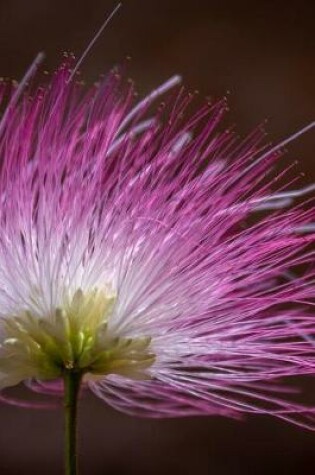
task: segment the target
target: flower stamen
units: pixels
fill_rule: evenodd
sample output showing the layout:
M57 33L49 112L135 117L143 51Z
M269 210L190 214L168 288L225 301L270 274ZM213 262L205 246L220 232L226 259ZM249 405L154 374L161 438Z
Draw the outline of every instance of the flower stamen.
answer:
M0 347L1 355L1 361L0 372L8 376L3 378L7 386L28 378L53 379L61 377L65 371L77 371L85 375L85 380L114 373L137 379L147 379L146 371L154 361L155 355L149 351L151 339L147 337L120 337L116 335L112 335L108 328L108 321L112 313L116 297L110 293L96 289L90 292L84 292L79 288L70 300L66 298L62 307L58 307L50 318L39 318L26 311L21 315L2 319L6 337Z

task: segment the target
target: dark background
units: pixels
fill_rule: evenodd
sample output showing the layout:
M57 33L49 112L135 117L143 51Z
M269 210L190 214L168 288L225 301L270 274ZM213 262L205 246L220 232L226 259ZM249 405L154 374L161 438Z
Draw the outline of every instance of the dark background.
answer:
M200 96L220 97L230 90L230 105L229 122L236 123L241 134L248 131L263 119L269 118L270 140L278 141L314 119L315 94L314 89L315 71L314 62L315 42L314 27L315 9L312 2L263 1L125 0L123 7L102 36L82 67L82 74L89 84L114 64L124 62L126 55L132 55L127 73L136 81L140 94L145 93L176 72L183 75L188 88L200 90ZM251 417L242 422L210 417L154 421L131 418L112 411L91 395L81 401L81 443L80 456L83 475L182 474L245 475L283 473L288 474L305 474L313 471L315 464L315 434L266 417ZM0 40L1 76L19 79L40 49L46 52L45 68L52 71L57 67L64 50L73 50L78 56L116 3L111 0L64 1L56 0L0 0ZM5 475L28 474L62 474L62 411L39 412L0 405L0 473ZM291 145L285 161L299 160L298 172L305 171L304 183L315 180L314 134L309 133Z

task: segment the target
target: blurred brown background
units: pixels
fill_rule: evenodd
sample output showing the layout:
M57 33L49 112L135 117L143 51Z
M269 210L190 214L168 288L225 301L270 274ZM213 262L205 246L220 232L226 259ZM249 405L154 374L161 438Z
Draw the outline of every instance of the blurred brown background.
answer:
M91 82L113 65L122 62L127 55L133 56L127 73L135 79L140 93L144 93L176 72L182 73L188 88L199 89L201 95L221 96L230 91L230 122L237 123L241 133L248 131L263 119L269 118L270 139L278 141L314 119L315 93L314 88L315 72L314 61L315 45L314 26L315 10L313 2L301 1L297 2L271 1L125 0L123 8L107 29L82 67L82 75ZM315 468L315 435L265 417L250 417L245 423L216 418L195 418L159 421L134 419L112 411L91 395L83 399L81 406L81 455L82 475L183 474L214 475L307 474ZM45 68L52 70L58 65L63 50L71 50L79 54L116 3L111 0L0 0L0 35L1 75L19 79L39 49L47 53ZM62 474L62 412L37 412L0 405L0 473L5 475L28 474ZM298 170L305 172L304 182L315 180L314 134L310 133L291 145L286 161L299 160Z

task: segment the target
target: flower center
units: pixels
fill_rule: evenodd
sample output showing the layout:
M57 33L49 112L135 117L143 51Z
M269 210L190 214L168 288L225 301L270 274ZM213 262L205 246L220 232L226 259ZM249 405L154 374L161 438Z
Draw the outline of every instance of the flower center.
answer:
M0 347L0 386L11 386L27 378L50 379L55 379L63 375L65 370L71 370L80 372L85 375L85 380L102 375L119 374L130 378L145 379L149 376L146 371L155 360L155 356L149 349L151 338L146 336L134 337L130 338L113 335L108 331L108 321L111 315L115 301L115 297L97 289L84 294L80 288L75 293L72 299L66 300L63 306L56 309L51 317L39 318L26 310L19 316L4 318L3 322L5 333L5 337Z

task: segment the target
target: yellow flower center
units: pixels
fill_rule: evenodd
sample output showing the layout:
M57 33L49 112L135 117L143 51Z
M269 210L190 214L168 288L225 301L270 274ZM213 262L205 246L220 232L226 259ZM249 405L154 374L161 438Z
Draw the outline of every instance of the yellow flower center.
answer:
M3 376L0 381L0 386L11 386L27 378L50 379L55 379L62 376L66 370L78 371L85 375L85 379L96 378L101 375L118 374L137 379L145 379L149 376L146 371L155 360L155 356L149 349L151 339L145 336L133 338L114 336L108 330L108 321L111 315L115 301L115 297L97 289L87 294L78 289L71 300L66 300L61 308L57 308L50 318L39 318L26 311L19 316L10 317L3 319L4 330L6 336L0 348L0 372Z

